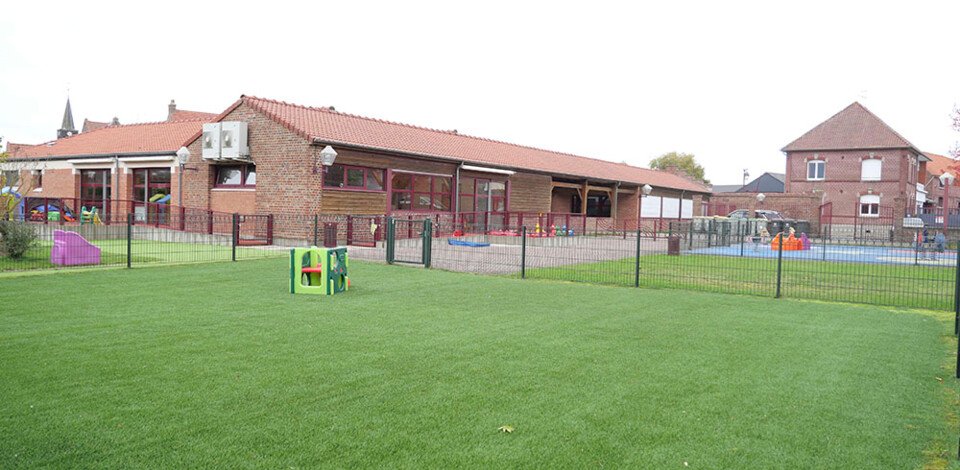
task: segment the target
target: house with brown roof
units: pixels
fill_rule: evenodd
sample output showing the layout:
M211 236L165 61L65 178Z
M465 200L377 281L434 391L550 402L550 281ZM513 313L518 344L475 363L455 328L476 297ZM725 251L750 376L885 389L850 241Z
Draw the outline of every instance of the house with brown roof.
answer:
M166 122L106 126L39 145L18 147L10 163L43 179L32 197L72 199L75 206L98 207L105 216L135 212L138 217L149 217L150 202L158 196L171 205L220 213L296 215L331 214L414 216L453 214L466 221L490 217L490 213L565 214L617 223L616 227L635 229L639 221L686 220L701 213L702 200L710 194L706 186L681 175L461 134L343 113L327 107L310 107L243 95L220 115L180 110L171 101ZM191 152L182 175L178 175L176 152L184 145ZM337 153L334 164L322 165L320 154L328 146ZM177 180L183 176L182 202Z
M242 124L246 135L245 153L228 158L205 155L218 137L215 132L197 132L187 144L190 154L184 182L184 206L247 214L345 214L392 215L457 214L478 218L489 212L570 213L617 220L635 228L642 210L645 218L689 218L699 212L701 199L710 193L708 188L683 176L617 163L461 134L343 113L328 107L311 107L249 96L243 96L212 121L235 129ZM321 151L328 146L336 151L335 163L327 167L321 164ZM641 205L642 186L649 185L654 189Z
M786 193L791 194L819 195L824 212L836 225L861 227L876 226L873 236L888 237L891 230L878 227L900 227L904 216L918 214L927 200L925 184L919 178L921 165L929 159L923 152L861 104L856 101L781 149L786 155Z

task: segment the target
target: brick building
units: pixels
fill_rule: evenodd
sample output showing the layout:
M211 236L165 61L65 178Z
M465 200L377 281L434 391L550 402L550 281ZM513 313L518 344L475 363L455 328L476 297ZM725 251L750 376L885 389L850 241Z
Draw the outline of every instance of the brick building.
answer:
M301 106L267 99L243 96L218 116L180 111L171 103L167 123L93 126L97 129L36 146L11 144L9 166L14 164L25 177L35 173L43 182L34 196L76 199L78 204L101 207L104 212L130 210L158 195L165 195L170 205L225 213L293 215L324 214L457 214L464 215L499 212L579 214L635 228L641 215L645 220L680 219L699 215L702 200L710 193L707 187L680 175L459 134L352 115L325 108ZM176 152L183 144L190 152L183 176L183 201L178 200ZM334 165L326 167L320 163L320 152L329 145L338 153ZM217 132L203 132L203 123L220 127ZM641 198L644 184L653 187L650 194Z
M855 102L793 141L782 149L786 156L786 193L816 195L836 225L862 225L867 224L896 227L901 225L903 216L918 214L927 200L926 187L920 179L921 166L930 159L914 145L859 103Z

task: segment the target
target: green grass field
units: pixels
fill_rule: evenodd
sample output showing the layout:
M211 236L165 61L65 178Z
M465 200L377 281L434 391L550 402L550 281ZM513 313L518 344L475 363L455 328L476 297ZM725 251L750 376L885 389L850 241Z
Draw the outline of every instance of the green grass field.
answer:
M873 264L827 261L785 260L783 266L782 296L789 298L821 300L941 310L953 310L955 271L954 267ZM761 258L687 254L680 256L656 255L641 256L640 264L640 287L673 288L711 292L734 293L767 296L775 296L777 269L776 260ZM610 285L633 286L635 282L635 257L620 260L586 263L547 268L527 269L526 274L529 279L577 280Z
M78 272L3 278L0 301L0 467L381 467L858 468L956 467L958 386L953 374L952 316L942 313L669 290L617 288L585 284L499 278L354 262L351 292L332 298L288 294L286 260L271 260ZM514 427L512 434L497 432L504 424Z
M232 258L231 247L227 245L154 241L150 240L131 240L131 260L134 265L151 264L176 264L219 261L228 261ZM35 270L57 268L50 261L51 241L41 241L27 252L24 257L17 259L0 256L0 272ZM127 241L123 239L108 239L100 240L94 239L89 241L101 249L101 266L127 266ZM237 247L239 258L256 258L272 256L284 256L285 251L271 252L256 248L245 247Z

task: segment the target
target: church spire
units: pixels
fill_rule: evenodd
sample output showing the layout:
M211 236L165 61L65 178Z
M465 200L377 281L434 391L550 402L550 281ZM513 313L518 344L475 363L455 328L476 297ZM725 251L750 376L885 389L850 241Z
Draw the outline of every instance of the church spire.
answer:
M75 128L69 96L68 95L61 128L57 132L57 137L58 139L74 135L78 132Z

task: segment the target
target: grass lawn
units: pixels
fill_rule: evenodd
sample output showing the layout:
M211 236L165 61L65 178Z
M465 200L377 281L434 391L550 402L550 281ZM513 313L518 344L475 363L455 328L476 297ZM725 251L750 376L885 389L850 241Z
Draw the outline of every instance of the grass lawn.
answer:
M944 310L953 310L955 273L954 267L871 264L844 262L783 259L781 291L784 297ZM691 254L679 256L649 255L641 257L640 286L689 289L710 292L738 293L773 297L776 291L777 259ZM527 278L580 281L633 287L635 280L635 257L623 259L546 268L526 269Z
M230 246L209 244L154 241L150 240L131 240L131 257L133 265L152 264L174 264L198 262L229 261L232 255ZM0 272L58 268L50 262L51 241L41 241L26 253L23 258L15 259L0 256ZM123 239L112 239L98 240L94 239L89 241L101 249L101 265L126 266L127 258L127 241ZM267 256L284 256L284 251L272 252L250 247L237 247L239 258L257 258Z
M953 376L952 316L942 312L915 311L670 290L628 289L583 284L509 279L352 262L352 291L332 298L288 294L285 259L58 274L3 278L0 304L0 467L395 467L438 468L460 467L779 468L906 468L955 466L958 386ZM496 431L502 425L515 427L511 434Z

